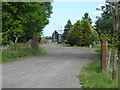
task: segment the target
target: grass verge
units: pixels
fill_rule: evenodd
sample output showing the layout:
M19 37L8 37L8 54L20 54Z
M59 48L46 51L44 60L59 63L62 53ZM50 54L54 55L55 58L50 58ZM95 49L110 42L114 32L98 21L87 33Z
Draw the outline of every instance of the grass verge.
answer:
M58 44L64 47L68 47L79 48L88 48L86 49L92 48L99 49L100 48L100 44L96 44L96 45L91 47L85 46L75 46L77 45L73 46L68 45L70 44L60 43L62 44Z
M100 66L100 62L98 61L94 61L96 62L91 63L84 67L83 68L82 72L77 76L80 80L80 85L83 85L80 87L85 88L118 88L118 86L117 82L113 82L110 76L107 75L106 72L101 71Z
M95 61L91 63L84 67L83 68L81 73L77 76L80 80L80 84L82 88L111 88L115 89L113 88L118 88L118 84L117 80L115 81L113 81L111 77L112 73L108 71L103 71L105 72L101 71L101 63L99 59L101 56L100 51L101 53L100 45L98 45L97 47L96 45L96 50L94 51L96 54L94 59L99 61Z
M79 48L85 48L89 49L91 47L83 46L78 46L74 45L76 46L70 46L69 44L65 44L64 43L60 44L57 45L60 45L64 47L68 47Z
M16 47L12 46L12 49L6 49L2 50L2 59L1 63L11 62L15 61L20 60L20 58L24 57L33 56L38 56L47 54L47 52L44 48L40 47L39 46L38 51L33 50L31 47L27 46L24 44L20 44L16 46ZM15 48L17 47L17 49Z

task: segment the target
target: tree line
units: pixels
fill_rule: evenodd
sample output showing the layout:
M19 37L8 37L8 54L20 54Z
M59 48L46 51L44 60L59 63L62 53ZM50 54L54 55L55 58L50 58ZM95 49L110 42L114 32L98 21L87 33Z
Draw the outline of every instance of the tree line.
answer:
M82 20L77 20L75 24L74 22L73 26L71 22L69 19L66 25L65 26L64 32L63 35L64 42L73 46L73 45L82 46L87 46L95 44L93 42L97 43L98 41L98 34L94 29L91 24L92 24L92 19L90 18L88 13L85 13L83 17L82 16Z
M64 42L69 44L72 45L87 46L91 44L91 45L95 43L92 42L98 42L102 39L107 39L108 41L108 47L111 48L119 48L120 42L118 39L119 39L120 35L120 30L114 31L113 22L114 24L112 14L110 10L110 4L106 4L103 6L100 7L102 8L96 8L96 10L98 10L102 11L101 15L96 17L97 21L96 19L95 24L94 26L90 25L92 24L92 19L90 18L88 13L85 13L83 17L82 16L82 20L78 20L77 22L72 25L71 21L69 19L66 25L65 26L64 32L63 35ZM120 18L120 15L118 15L119 16Z
M20 43L30 41L28 40L32 39L34 33L36 33L39 38L40 40L41 38L41 36L43 28L49 23L48 17L49 19L52 12L52 7L51 2L2 2L2 44L10 44L11 42L16 43Z
M103 6L100 7L102 8L97 8L97 10L99 10L103 12L100 17L96 17L97 19L95 23L94 28L97 32L98 33L100 38L103 38L108 40L108 47L114 49L120 48L120 41L118 40L120 36L120 29L115 31L114 28L114 24L113 26L114 22L113 21L114 17L112 17L112 14L110 8L110 4L106 4ZM117 16L120 17L120 14ZM120 5L120 2L119 3Z

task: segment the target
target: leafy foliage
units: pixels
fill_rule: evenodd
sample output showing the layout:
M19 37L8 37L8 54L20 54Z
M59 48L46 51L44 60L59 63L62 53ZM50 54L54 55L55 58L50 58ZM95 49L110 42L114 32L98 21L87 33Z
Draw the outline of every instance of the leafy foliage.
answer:
M26 42L30 40L28 39L31 39L33 35L33 33L39 33L41 35L42 30L49 22L48 17L49 19L51 13L52 13L51 9L52 10L51 2L3 2L2 5L3 10L2 11L3 14L2 15L3 24L2 25L2 42L3 44L7 44L13 42Z
M82 44L86 46L90 45L91 43L91 37L90 37L92 34L92 28L91 24L90 24L88 19L83 19L82 22L82 27L83 29L82 34L83 40L82 41L83 43Z
M85 13L83 17L82 16L82 21L79 20L77 21L76 22L74 25L71 25L71 21L69 19L66 26L65 27L63 35L65 43L67 44L81 46L87 46L91 44L93 44L94 40L96 42L98 42L98 35L96 31L95 33L95 29L94 31L91 24L92 22L91 18L90 18L88 13Z
M112 15L110 7L110 4L105 4L107 5L101 7L99 10L103 11L102 15L101 13L101 17L97 17L97 21L95 23L95 29L99 35L101 40L102 38L103 40L103 38L108 40L108 47L113 49L117 49L117 46L118 48L120 44L119 43L119 39L118 41L119 37L120 34L118 33L120 32L118 29L115 33L113 25L114 22L112 21L114 21Z
M97 17L97 21L95 23L95 29L98 33L99 34L103 32L104 33L105 32L109 32L109 30L112 34L112 27L113 29L112 24L112 17L109 7L110 9L110 5L109 4L105 4L107 5L101 7L99 10L103 11L102 15L101 13L101 17ZM99 32L100 31L102 32Z
M72 27L70 31L69 30L68 39L68 43L71 45L81 45L82 41L82 26L80 20L78 20Z
M98 43L99 41L99 36L97 32L95 31L97 30L92 30L92 34L90 35L91 41L91 43L92 41L94 45Z
M100 33L100 34L99 38L102 39L107 39L108 43L108 48L111 49L109 48L113 49L117 49L118 48L117 45L119 45L120 41L118 41L118 38L119 32L114 33L116 34L112 34L109 32L103 32L105 33Z

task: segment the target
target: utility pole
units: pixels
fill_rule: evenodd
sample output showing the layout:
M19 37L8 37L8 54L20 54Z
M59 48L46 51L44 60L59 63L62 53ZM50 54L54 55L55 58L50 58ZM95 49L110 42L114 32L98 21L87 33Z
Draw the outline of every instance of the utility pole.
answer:
M53 42L55 42L55 22L53 26L54 33L53 38Z

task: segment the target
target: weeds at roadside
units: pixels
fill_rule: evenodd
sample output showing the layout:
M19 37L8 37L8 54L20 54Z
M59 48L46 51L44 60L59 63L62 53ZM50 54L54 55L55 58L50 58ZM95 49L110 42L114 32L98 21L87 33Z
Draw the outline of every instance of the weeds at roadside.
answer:
M103 71L105 72L101 71L101 64L100 60L98 59L100 59L101 55L101 49L99 48L95 48L97 49L93 52L96 52L95 60L99 60L99 61L96 61L91 63L84 67L83 68L81 73L77 76L80 80L80 84L82 88L111 88L115 89L116 88L117 90L118 86L118 82L116 82L118 79L118 77L116 81L113 81L111 77L112 73L111 75L111 72Z
M91 63L84 67L83 68L82 72L77 76L80 80L80 84L82 85L82 88L118 88L118 87L117 83L113 82L111 78L105 74L107 73L102 71L101 72L100 66L100 62L98 61Z
M47 54L47 51L41 47L39 47L38 51L33 50L27 43L27 45L25 44L15 44L17 45L13 45L6 49L3 49L2 52L2 63L11 62L19 60L18 59L18 58L30 56L36 56L43 55Z

